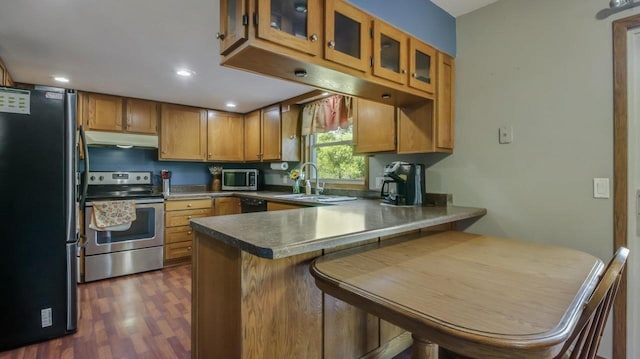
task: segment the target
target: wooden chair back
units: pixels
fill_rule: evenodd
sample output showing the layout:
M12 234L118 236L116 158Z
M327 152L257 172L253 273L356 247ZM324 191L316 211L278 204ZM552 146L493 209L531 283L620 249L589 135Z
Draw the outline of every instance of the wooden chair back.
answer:
M595 358L606 322L615 298L629 252L626 247L620 247L612 258L586 304L583 311L573 332L569 338L565 343L559 354L556 358L583 359L591 359Z

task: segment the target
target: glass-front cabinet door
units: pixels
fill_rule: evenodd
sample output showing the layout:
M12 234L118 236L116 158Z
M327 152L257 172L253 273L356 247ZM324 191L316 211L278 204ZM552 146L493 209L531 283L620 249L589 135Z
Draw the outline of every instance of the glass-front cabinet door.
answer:
M325 58L349 67L366 72L370 65L370 50L371 46L369 34L371 25L371 19L367 14L347 3L340 0L326 0L325 5Z
M220 41L220 52L222 55L226 55L245 41L248 39L248 23L247 0L220 0L220 31L215 35Z
M435 89L435 60L436 50L432 47L411 37L410 42L410 62L409 67L410 69L409 86L433 94Z
M318 55L321 49L320 28L322 16L320 4L320 0L259 0L257 10L259 15L258 24L258 37L300 51L313 55Z
M405 33L381 21L374 20L373 27L373 75L390 80L403 85L407 83L407 75L408 61L407 57L408 37Z

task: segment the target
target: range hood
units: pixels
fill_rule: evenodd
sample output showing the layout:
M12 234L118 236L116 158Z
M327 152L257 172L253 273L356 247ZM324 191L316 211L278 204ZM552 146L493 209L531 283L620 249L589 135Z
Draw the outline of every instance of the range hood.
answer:
M86 135L87 145L92 146L117 146L123 148L129 148L133 147L142 148L158 148L158 135L148 135L112 132L90 131L86 131Z

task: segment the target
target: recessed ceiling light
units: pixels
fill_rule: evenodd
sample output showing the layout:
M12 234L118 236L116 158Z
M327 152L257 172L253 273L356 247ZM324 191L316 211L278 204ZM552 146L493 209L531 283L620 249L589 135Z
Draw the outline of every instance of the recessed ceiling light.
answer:
M329 95L329 93L328 92L324 92L320 95L325 96Z
M68 83L70 80L68 78L60 76L55 76L52 78L56 81L64 83Z
M235 108L236 106L236 104L229 102L224 106L231 108Z
M180 69L176 71L176 74L183 77L190 77L195 74L195 72L187 69Z

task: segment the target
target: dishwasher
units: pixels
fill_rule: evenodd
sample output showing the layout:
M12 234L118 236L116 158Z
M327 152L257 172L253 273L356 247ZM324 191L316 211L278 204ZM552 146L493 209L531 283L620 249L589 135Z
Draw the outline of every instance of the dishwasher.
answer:
M241 213L245 213L260 212L267 211L267 201L259 199L251 198L240 198L241 208Z

